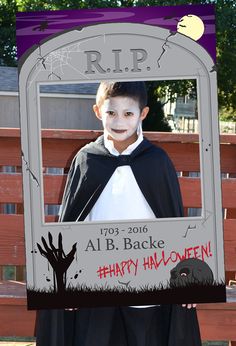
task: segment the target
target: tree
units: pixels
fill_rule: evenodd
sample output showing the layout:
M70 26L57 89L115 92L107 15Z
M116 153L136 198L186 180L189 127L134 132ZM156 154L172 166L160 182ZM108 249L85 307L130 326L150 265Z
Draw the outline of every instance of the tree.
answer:
M15 25L15 15L17 10L17 6L15 1L0 1L0 65L16 66L16 60Z
M236 121L236 75L235 71L236 61L236 34L235 36L236 28L236 5L234 0L217 0L217 20L216 25L217 33L217 64L218 68L219 104L221 108L222 119Z
M143 129L146 131L156 131L171 132L171 128L164 113L163 106L167 103L176 101L177 96L183 96L188 95L191 99L196 99L197 95L196 80L172 80L166 81L150 81L146 82L148 94L148 105L150 109L148 117L143 121Z
M167 132L171 132L171 128L166 119L163 108L163 104L159 101L155 101L154 97L149 97L150 101L148 102L149 108L150 108L148 117L145 118L143 122L143 126L142 126L144 131L156 131Z

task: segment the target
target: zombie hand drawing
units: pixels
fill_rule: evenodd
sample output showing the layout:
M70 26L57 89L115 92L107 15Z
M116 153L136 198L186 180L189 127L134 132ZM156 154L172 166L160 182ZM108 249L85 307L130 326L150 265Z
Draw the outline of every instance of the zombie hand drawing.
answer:
M58 238L58 249L53 244L53 239L51 234L49 231L48 236L49 246L44 237L41 238L44 250L41 245L37 243L37 246L39 250L41 255L46 258L52 267L54 272L54 291L60 293L64 292L66 285L66 274L67 270L73 261L75 256L76 250L76 242L72 247L71 251L66 255L63 249L62 240L62 235L63 234L59 233Z
M177 287L182 287L187 286L193 284L200 284L211 285L214 280L213 273L211 269L206 262L196 258L189 258L191 259L186 259L179 262L170 272L171 277L170 278L170 287L174 288Z

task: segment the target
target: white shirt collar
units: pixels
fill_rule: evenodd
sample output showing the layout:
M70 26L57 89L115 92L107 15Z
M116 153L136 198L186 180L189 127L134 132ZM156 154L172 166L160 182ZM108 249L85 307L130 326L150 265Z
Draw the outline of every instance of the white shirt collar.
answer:
M140 122L139 128L138 126L137 133L138 137L136 141L128 146L122 153L119 153L114 146L113 141L109 139L108 138L108 134L106 130L104 130L104 144L106 148L112 155L116 156L123 155L127 155L131 154L142 141L143 139L142 126Z

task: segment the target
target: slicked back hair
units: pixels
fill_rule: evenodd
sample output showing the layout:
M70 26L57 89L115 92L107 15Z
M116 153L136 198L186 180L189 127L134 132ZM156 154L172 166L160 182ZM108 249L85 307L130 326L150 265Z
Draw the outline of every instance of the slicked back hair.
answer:
M145 82L139 81L120 82L110 81L102 81L99 86L96 97L96 103L99 108L102 105L105 100L111 97L121 96L125 97L129 97L133 99L139 103L140 110L142 110L147 104L147 92Z

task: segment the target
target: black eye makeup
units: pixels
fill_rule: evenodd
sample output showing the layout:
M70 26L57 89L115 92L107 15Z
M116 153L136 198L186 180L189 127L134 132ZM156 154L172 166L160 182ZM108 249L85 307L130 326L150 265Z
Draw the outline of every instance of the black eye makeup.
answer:
M133 112L126 112L125 115L128 116L132 116L133 114Z
M115 114L115 112L113 111L108 111L110 110L106 111L106 113L110 116L114 116Z

